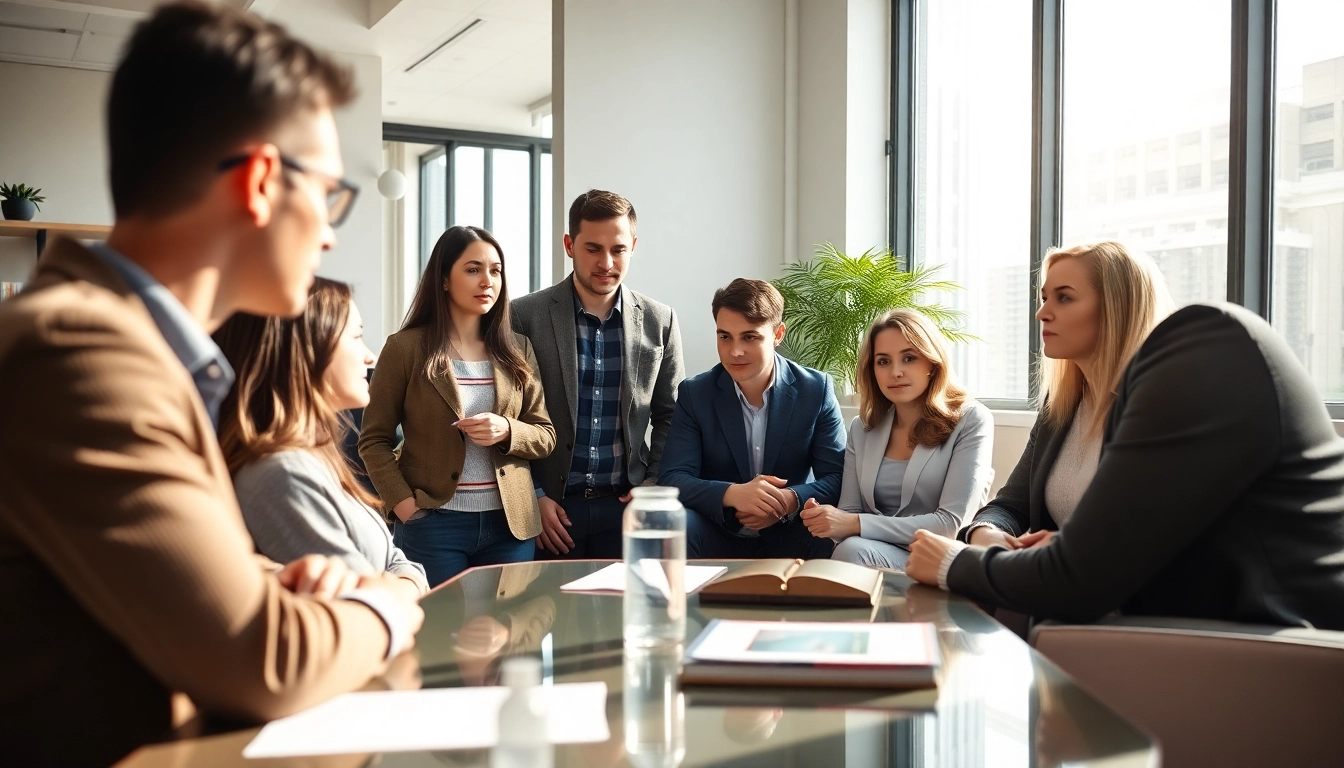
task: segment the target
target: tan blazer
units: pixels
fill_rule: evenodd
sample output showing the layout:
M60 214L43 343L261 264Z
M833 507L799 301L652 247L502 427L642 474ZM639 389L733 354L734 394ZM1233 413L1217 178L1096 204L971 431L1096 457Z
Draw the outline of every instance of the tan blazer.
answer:
M471 414L463 414L458 386L451 375L431 377L425 372L424 336L431 330L421 327L401 331L388 337L371 380L369 405L365 408L358 448L369 475L389 515L393 506L412 495L420 509L438 509L453 497L465 459L466 435L451 424ZM531 344L524 336L514 334L534 374L521 390L506 372L495 366L495 413L510 421L510 438L490 451L511 532L520 540L531 539L541 532L540 514L528 461L548 457L555 445L555 431L548 416ZM400 424L405 439L398 457L396 429Z
M253 551L212 426L192 380L163 338L144 305L108 265L82 245L63 239L52 242L24 293L0 304L0 468L0 712L0 742L14 764L109 764L141 743L161 737L171 725L171 692L184 692L203 710L254 721L283 716L358 687L383 670L388 634L380 619L362 604L297 596L283 588Z

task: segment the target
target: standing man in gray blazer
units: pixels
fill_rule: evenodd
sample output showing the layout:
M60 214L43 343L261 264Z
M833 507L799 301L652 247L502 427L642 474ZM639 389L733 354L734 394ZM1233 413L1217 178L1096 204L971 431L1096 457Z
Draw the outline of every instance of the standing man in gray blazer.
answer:
M556 430L557 446L549 457L532 462L543 527L537 539L540 559L620 558L622 554L621 512L631 486L654 482L674 409L674 394L684 374L680 338L674 310L621 285L637 243L635 209L624 196L601 190L588 190L571 204L564 247L574 266L571 275L558 284L512 302L513 329L531 339L549 411Z

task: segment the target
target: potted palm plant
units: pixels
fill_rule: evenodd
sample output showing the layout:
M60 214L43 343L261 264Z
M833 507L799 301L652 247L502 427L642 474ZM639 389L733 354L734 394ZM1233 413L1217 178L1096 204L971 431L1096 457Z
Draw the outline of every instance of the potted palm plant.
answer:
M855 392L858 351L864 333L879 315L893 308L913 308L928 316L951 342L962 342L976 338L959 330L964 320L964 313L924 299L929 292L961 290L955 282L936 279L942 265L903 270L889 249L871 249L856 257L845 255L828 242L818 246L817 255L809 261L784 266L785 275L772 283L782 294L785 305L783 318L787 329L781 352L797 363L829 373L835 380L839 394Z
M45 201L44 197L40 195L42 189L35 189L24 184L0 184L0 209L5 219L26 221L31 220L40 208L39 204Z

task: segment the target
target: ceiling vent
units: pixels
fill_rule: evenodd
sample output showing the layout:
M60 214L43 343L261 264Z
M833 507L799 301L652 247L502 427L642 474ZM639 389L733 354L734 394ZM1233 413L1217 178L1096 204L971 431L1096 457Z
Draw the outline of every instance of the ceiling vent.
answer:
M431 60L451 46L461 41L464 37L484 24L484 19L476 18L471 21L448 36L433 47L424 55L405 68L404 73L411 73Z

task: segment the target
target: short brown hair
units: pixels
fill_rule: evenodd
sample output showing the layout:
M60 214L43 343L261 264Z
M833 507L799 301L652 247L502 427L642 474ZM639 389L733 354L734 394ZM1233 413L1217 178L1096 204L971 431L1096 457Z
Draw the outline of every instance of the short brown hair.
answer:
M629 200L618 194L606 190L590 189L574 199L569 211L569 234L571 238L576 237L579 232L582 221L606 221L624 216L628 218L632 235L635 231L637 220L635 209Z
M135 29L113 79L107 109L111 193L116 216L169 214L190 205L202 197L222 160L248 141L264 140L268 133L304 109L342 106L354 98L353 76L349 71L290 35L284 28L221 3L210 4L193 0L163 5Z
M753 323L760 324L768 323L776 327L782 323L784 305L782 295L771 283L759 280L743 278L736 278L727 287L716 290L712 302L713 316L717 319L720 310L726 308L741 314Z

